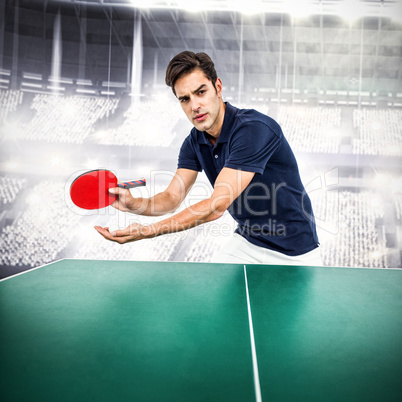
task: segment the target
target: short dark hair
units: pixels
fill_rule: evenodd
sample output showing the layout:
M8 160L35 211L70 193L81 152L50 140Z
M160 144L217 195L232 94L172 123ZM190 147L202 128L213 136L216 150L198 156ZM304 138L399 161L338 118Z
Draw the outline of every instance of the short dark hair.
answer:
M176 97L174 86L177 80L183 76L191 73L198 67L212 83L216 90L215 84L218 77L212 59L204 52L196 53L189 51L183 51L174 57L169 63L166 72L165 82L171 89Z

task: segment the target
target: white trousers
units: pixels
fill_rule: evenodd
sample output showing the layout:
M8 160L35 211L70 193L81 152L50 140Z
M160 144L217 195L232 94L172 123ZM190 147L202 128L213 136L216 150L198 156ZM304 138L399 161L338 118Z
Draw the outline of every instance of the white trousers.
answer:
M247 263L258 264L281 265L315 266L323 266L320 250L317 248L307 253L296 256L290 256L268 249L254 245L238 234L234 233L233 237L211 260L212 263Z

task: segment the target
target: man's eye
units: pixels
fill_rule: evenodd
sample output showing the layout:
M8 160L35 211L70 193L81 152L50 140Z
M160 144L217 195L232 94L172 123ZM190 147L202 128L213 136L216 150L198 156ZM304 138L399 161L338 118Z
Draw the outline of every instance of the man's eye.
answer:
M199 95L203 95L206 91L204 90L200 90L199 93Z
M184 103L189 99L187 98L183 98L179 101L182 103Z

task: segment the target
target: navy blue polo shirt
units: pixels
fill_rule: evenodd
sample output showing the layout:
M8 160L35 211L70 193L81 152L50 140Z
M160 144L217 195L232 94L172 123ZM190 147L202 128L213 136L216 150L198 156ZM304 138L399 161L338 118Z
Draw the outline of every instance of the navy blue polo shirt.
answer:
M256 173L248 186L230 206L228 210L238 224L236 231L253 244L292 256L303 254L319 246L311 203L301 181L296 159L278 123L271 118L254 110L235 108L227 102L222 130L214 147L209 140L206 133L199 131L194 127L181 146L178 161L178 167L197 171L204 171L213 187L218 175L223 167Z

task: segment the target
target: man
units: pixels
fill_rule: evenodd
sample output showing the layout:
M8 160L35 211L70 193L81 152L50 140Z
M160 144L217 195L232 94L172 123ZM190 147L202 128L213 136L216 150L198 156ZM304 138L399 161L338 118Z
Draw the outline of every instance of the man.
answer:
M121 211L150 216L155 216L173 212L180 206L196 180L198 172L204 170L213 187L213 192L211 196L166 219L150 225L133 224L125 229L110 233L107 228L95 227L106 239L120 243L130 242L189 229L201 224L217 220L228 210L238 224L235 235L228 246L214 261L221 262L292 264L301 265L322 265L311 204L301 182L295 158L278 124L272 119L254 110L240 110L222 100L222 82L217 76L212 60L204 53L194 53L186 51L174 57L169 63L166 73L166 83L180 102L182 109L194 127L181 146L177 171L166 190L150 198L134 198L128 190L116 188L109 191L119 195L113 206Z

